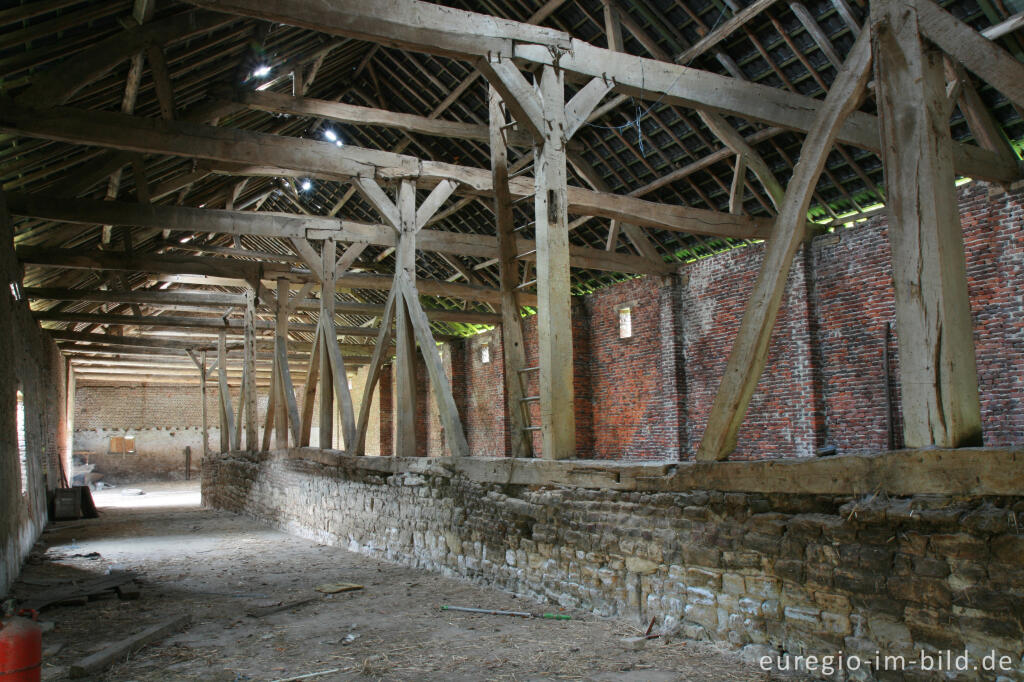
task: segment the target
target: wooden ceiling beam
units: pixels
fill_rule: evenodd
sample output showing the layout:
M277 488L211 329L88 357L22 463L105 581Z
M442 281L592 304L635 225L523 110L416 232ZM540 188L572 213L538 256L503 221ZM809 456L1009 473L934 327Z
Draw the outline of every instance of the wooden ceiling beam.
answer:
M538 64L551 65L582 76L607 78L615 82L617 92L691 108L706 109L808 133L823 102L805 96L696 69L619 53L574 39L562 32L416 0L395 0L367 3L362 0L334 0L329 9L312 0L280 0L271 4L260 0L189 0L193 4L227 12L417 51L477 61L481 58L513 57ZM1021 179L1021 169L985 149L959 143L953 148L956 172L969 177L1005 183ZM837 142L879 152L880 141L877 117L860 111L848 117L837 137Z
M74 199L60 199L38 195L10 193L8 197L9 210L13 215L66 222L97 224L130 225L155 229L240 235L244 234L295 239L331 237L340 242L363 242L379 246L395 247L397 237L394 230L385 225L360 223L332 218L263 212L247 212ZM498 245L496 236L423 229L417 234L417 248L485 259L497 257ZM572 246L571 265L581 268L635 274L665 274L672 266L659 261L584 247ZM691 221L703 220L691 231L710 230L718 223L722 232L729 231L730 217L716 212L688 209ZM759 226L767 221L751 221L752 229L731 231L731 236L763 237L768 233ZM612 198L603 210L621 215L629 215L628 206L636 199L624 198L620 205ZM520 238L517 242L524 261L535 259L535 242ZM264 272L289 270L283 265L265 263ZM665 211L671 214L678 208L665 205ZM180 271L184 274L207 274L202 272ZM243 262L243 267L253 268L254 263ZM216 263L224 259L202 259ZM662 222L677 222L670 217Z
M245 304L245 296L241 294L193 291L183 292L171 290L167 291L151 291L143 290L121 291L77 289L35 288L25 288L22 293L29 299L38 300L109 302L143 304L155 308L166 307L189 306L222 308L226 306L241 306ZM492 313L481 313L468 311L425 308L428 319L435 321L451 321L480 324L499 324L502 316ZM337 301L335 305L336 312L341 315L352 314L372 316L383 314L384 308L382 304ZM297 311L317 311L321 308L319 299L289 300L290 309Z
M243 333L245 326L244 321L236 318L212 317L185 317L165 315L154 315L142 316L95 313L77 313L62 311L37 311L32 314L39 321L132 326L160 329L188 328L193 329L215 329L219 331ZM379 330L374 327L348 326L337 326L338 334L345 336L376 336ZM311 323L293 323L289 326L294 332L315 332L318 325ZM274 330L275 321L258 319L254 321L256 330Z
M230 164L225 170L231 174L315 177L335 180L352 177L385 180L416 178L427 187L448 179L460 182L459 193L493 195L492 175L483 169L425 160L401 154L346 145L340 148L329 142L217 127L183 121L167 121L129 116L117 113L66 108L33 109L0 96L0 130L16 134L131 151L193 157ZM642 200L569 186L569 213L615 218L650 227L731 238L765 238L769 235L770 221ZM517 197L534 194L533 178L517 177L510 184L510 191Z

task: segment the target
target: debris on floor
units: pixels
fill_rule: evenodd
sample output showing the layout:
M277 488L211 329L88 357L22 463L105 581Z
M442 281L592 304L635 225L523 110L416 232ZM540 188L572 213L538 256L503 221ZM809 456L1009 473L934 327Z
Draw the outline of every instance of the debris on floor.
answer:
M329 583L320 585L316 587L316 591L327 594L334 594L364 589L362 585L351 583L343 583Z

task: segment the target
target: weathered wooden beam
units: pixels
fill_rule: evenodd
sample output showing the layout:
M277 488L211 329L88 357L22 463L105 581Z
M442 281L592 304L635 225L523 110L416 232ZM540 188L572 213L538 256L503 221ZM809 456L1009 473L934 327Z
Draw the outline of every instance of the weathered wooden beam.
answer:
M122 291L79 289L41 288L30 287L22 290L25 297L34 300L84 301L143 304L149 307L156 308L184 306L222 308L226 306L244 306L244 295L221 292L185 291L181 290L138 290ZM501 318L500 314L433 308L428 308L424 309L429 319L439 321L452 321L477 324L500 324ZM380 315L385 306L378 304L341 301L336 303L336 314ZM293 311L319 311L319 299L292 298L289 308Z
M442 424L444 428L445 441L453 457L469 457L469 448L455 401L436 343L430 330L429 323L420 307L418 297L406 272L401 270L396 276L396 285L399 289L399 295L403 297L405 307L408 313L413 331L426 367Z
M931 0L915 0L917 20L924 36L1019 106L1024 107L1024 65L1002 48L953 16Z
M816 458L792 458L745 461L644 463L582 460L561 461L476 457L447 460L385 457L355 458L339 453L306 448L289 451L286 457L307 460L332 467L387 475L401 473L436 474L439 468L478 483L526 486L561 486L632 491L677 492L694 490L791 495L841 495L853 498L867 496L884 505L885 496L902 497L924 494L962 496L1018 496L1024 488L1024 450L1017 448L915 449L866 455L856 454ZM861 507L854 504L853 514Z
M107 324L171 329L180 328L225 330L227 332L245 331L246 321L233 318L211 317L185 317L162 315L142 316L110 314L104 313L81 313L62 311L37 311L33 315L38 321L48 321L93 324ZM340 326L335 328L340 335L372 337L377 334L377 328L355 326ZM253 329L258 330L273 330L276 325L272 320L253 320ZM309 323L293 323L292 330L306 332L315 331L317 325Z
M777 0L757 0L735 14L678 56L675 61L680 64L689 64L694 59L712 48L773 4Z
M538 64L555 65L568 72L613 80L619 92L692 108L707 109L808 133L820 103L812 98L695 69L613 52L578 40L569 40L569 35L520 23L413 0L396 0L382 4L369 4L354 0L336 0L327 14L311 0L286 0L270 6L260 0L190 0L195 3L246 16L254 16L332 34L350 36L434 54L454 54L467 59L515 56ZM975 146L958 144L954 152L956 171L965 176L1008 183L1021 177L1020 169ZM881 151L876 117L859 112L849 116L838 136L838 141L874 151ZM485 24L488 39L472 40L458 30Z
M974 344L962 232L954 183L942 53L922 44L918 20L922 15L935 22L935 11L926 2L912 5L896 0L874 0L870 11L874 47L876 93L882 127L883 155L895 291L896 332L898 337L905 442L908 447L956 447L980 444L982 433Z
M487 126L389 111L339 102L301 97L294 97L279 93L240 90L235 93L233 100L250 109L301 116L308 116L347 124L378 126L431 136L487 142L488 137ZM509 142L515 146L530 147L533 143L532 138L519 131L508 131Z
M237 440L234 431L234 417L232 413L231 396L227 381L226 369L227 363L226 336L221 332L218 343L218 362L219 366L218 374L220 428L220 442L221 452L228 452Z
M421 295L437 296L478 301L500 306L500 290L482 286L433 280L419 280L417 287ZM347 273L338 277L337 286L342 289L355 289L390 290L393 277L368 273ZM156 275L153 280L173 283L207 286L226 286L239 287L245 285L245 280L237 276L229 277L208 277L189 275ZM533 294L520 294L520 300L523 305L536 305L537 297ZM294 278L300 281L306 280L308 275ZM272 280L263 280L269 286Z
M224 259L186 256L152 255L66 249L51 249L40 247L17 247L16 254L24 264L77 269L107 270L199 275L217 277L233 277L251 281L260 279L261 275L288 274L288 268L277 265Z
M379 380L381 371L385 358L385 349L390 343L392 336L392 329L396 306L397 291L392 287L386 300L375 348L368 368L366 381L364 385L360 409L358 417L356 442L349 449L350 454L363 455L365 451L365 441L372 403L373 392Z
M517 300L518 272L511 195L508 190L508 158L502 128L506 123L499 93L492 88L489 97L490 145L495 204L496 228L499 246L499 277L502 295L502 327L501 332L506 392L506 410L508 415L511 456L522 458L532 456L532 431L525 430L529 425L529 404L525 401L524 378L521 371L526 368L525 347Z
M382 246L395 246L397 237L394 230L385 225L360 223L332 218L265 212L232 211L79 199L61 199L35 194L10 193L8 197L13 215L76 223L125 225L182 231L241 235L245 234L288 238L307 262L312 252L305 242L307 237L323 239L330 236L339 241L360 242ZM497 257L497 238L492 236L433 230L420 230L417 241L419 249L483 258ZM608 254L596 249L573 246L571 250L571 263L574 267L635 274L663 274L670 267L662 263L633 257L626 254ZM723 214L695 209L684 209L698 231L705 227L717 232L713 225L736 220ZM767 237L766 221L749 221L746 228L731 230L723 226L722 231L737 237ZM531 240L518 239L525 260L531 258L535 249ZM666 207L663 222L675 222L684 216L674 207ZM607 207L618 215L630 215L631 203L624 200L619 207ZM233 255L247 255L235 249ZM453 186L444 182L438 186Z
M545 65L539 80L539 98L543 106L544 124L542 141L535 149L535 170L537 181L535 200L535 223L537 248L538 332L540 427L543 457L549 459L575 458L576 441L574 403L572 319L569 270L567 164L564 137L566 125L563 72Z
M793 258L806 236L806 215L816 184L843 119L859 105L861 94L870 74L871 46L869 35L865 32L858 39L832 85L818 114L818 120L802 146L800 156L782 203L773 236L767 243L763 260L735 340L696 455L698 460L725 459L735 448L738 431L767 360L769 342L784 293Z
M217 127L188 122L138 118L117 113L66 108L32 109L0 97L0 131L74 143L96 145L147 153L157 153L207 159L228 164L229 172L243 175L310 176L336 180L349 177L391 179L414 178L428 186L447 179L460 183L459 193L478 193L488 195L492 192L490 173L486 170L420 159L410 156L346 145L340 148L329 142ZM573 213L619 218L640 224L672 230L741 238L758 238L758 230L764 227L759 221L685 207L661 204L631 197L603 194L580 188L570 188L569 207ZM516 196L527 196L534 192L533 180L520 176L510 186ZM327 229L338 229L336 222Z

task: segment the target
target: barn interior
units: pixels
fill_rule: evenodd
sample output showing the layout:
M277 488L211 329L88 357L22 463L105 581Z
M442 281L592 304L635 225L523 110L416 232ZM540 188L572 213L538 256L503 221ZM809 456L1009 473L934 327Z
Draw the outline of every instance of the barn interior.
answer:
M117 679L559 679L764 679L791 673L831 679L1024 679L1024 32L1021 0L331 0L10 0L0 11L0 395L0 591L22 605L45 602L43 677L60 680L119 640L175 620L126 662L125 651L81 673ZM123 573L143 587L97 605L45 599L45 593ZM462 606L564 616L520 619L439 609L462 598ZM86 504L93 493L101 518L68 521L58 502ZM305 594L343 580L360 590ZM824 657L848 666L822 671Z

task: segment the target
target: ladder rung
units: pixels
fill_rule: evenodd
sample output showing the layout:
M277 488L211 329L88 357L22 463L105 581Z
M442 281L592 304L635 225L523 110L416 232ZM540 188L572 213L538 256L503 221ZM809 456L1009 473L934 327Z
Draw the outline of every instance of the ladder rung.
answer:
M518 372L522 372L522 373L534 371L539 371L540 367L539 366L535 366L533 367L523 368L518 370Z
M537 431L541 430L541 426L530 426L526 427L523 427L523 431Z
M537 249L534 249L527 251L520 254L517 254L516 258L521 259L527 256L532 255L537 253Z
M525 201L533 199L535 197L531 194L528 194L521 197L512 200L511 203L513 206Z
M523 283L516 287L518 289L522 289L535 285L538 281L535 279L528 282Z
M532 227L535 225L536 221L532 221L526 224L513 228L513 232L518 232L525 229Z
M538 401L540 400L540 396L529 396L520 399L520 402L527 402Z
M534 164L531 162L525 166L509 174L508 178L513 178L518 176L532 169Z

